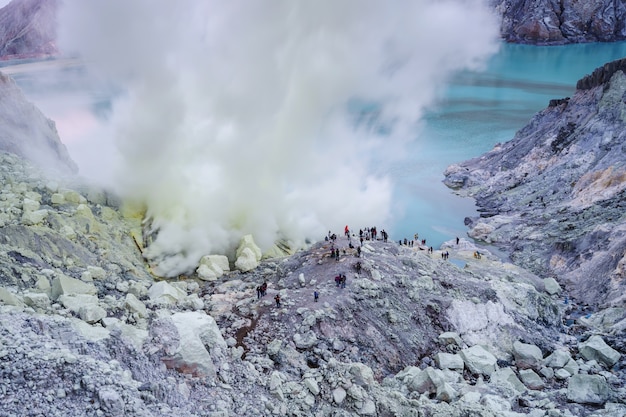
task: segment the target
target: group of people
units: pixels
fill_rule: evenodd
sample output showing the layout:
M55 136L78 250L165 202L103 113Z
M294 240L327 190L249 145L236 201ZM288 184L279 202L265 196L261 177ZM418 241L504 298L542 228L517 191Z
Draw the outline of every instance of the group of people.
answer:
M265 282L259 286L258 285L256 289L257 293L257 299L259 299L266 295L267 289L267 282Z
M335 275L335 279L336 287L338 287L345 288L347 279L345 274L341 273L336 276Z

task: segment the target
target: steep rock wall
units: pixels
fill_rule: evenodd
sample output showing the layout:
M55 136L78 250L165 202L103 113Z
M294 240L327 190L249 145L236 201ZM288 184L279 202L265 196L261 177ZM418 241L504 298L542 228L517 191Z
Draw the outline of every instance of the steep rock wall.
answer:
M471 226L470 236L493 244L509 252L514 262L544 276L553 276L565 283L572 294L586 303L600 305L623 305L626 282L626 111L626 78L620 60L605 66L579 82L580 87L572 98L551 101L550 106L538 114L507 143L498 145L485 155L447 168L445 183L462 194L474 197L480 207L481 217L465 221Z
M27 100L22 92L10 77L0 73L0 150L12 153L27 159L45 169L51 169L65 173L77 171L77 166L72 160L65 146L59 138L54 122L43 115L40 110Z
M57 54L56 39L56 13L58 5L58 0L14 0L6 6L0 9L0 59L39 57Z
M559 44L593 42L608 42L626 39L626 6L622 1L614 0L590 0L586 1L566 0L490 0L491 4L502 18L501 31L502 36L506 41L514 43L543 44Z

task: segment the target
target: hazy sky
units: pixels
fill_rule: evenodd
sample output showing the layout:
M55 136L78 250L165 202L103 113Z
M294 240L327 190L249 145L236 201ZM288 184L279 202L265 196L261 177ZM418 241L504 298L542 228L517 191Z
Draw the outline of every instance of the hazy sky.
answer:
M146 202L160 236L148 251L162 274L173 275L192 269L204 253L230 253L242 235L250 233L265 250L280 236L301 243L305 238L322 239L328 229L341 232L345 223L354 228L389 224L393 187L386 169L403 155L403 146L414 137L423 109L432 103L451 71L478 66L497 49L498 28L496 18L480 0L364 0L318 1L268 0L264 1L150 0L92 2L65 0L61 16L60 45L65 52L81 54L96 75L112 79L124 88L108 124L92 137L89 147L103 149L99 157L105 161L115 145L120 159L104 165L114 170L119 191Z

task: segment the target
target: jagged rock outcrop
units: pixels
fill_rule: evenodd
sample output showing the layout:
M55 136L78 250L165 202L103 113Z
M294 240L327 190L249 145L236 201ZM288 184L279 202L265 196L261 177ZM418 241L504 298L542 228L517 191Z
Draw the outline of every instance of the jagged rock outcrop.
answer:
M39 58L54 55L58 53L56 45L56 16L59 0L14 0L0 10L0 59Z
M507 251L515 263L545 277L552 277L564 285L570 295L583 303L615 308L606 316L605 327L618 323L626 316L624 291L626 287L626 125L626 76L623 71L623 60L606 65L581 81L574 96L540 112L509 142L498 145L485 155L447 168L445 183L462 194L475 197L481 216L470 221L470 235Z
M0 126L0 151L10 152L29 160L45 169L59 171L63 173L77 173L77 166L71 159L65 146L61 141L56 130L55 123L46 117L31 103L27 101L24 95L14 82L12 78L0 73ZM31 219L37 219L34 215L42 214L31 211Z
M553 45L573 43L618 41L626 39L626 6L622 1L614 0L592 0L586 1L564 0L490 0L490 3L501 17L501 35L507 42L546 45Z

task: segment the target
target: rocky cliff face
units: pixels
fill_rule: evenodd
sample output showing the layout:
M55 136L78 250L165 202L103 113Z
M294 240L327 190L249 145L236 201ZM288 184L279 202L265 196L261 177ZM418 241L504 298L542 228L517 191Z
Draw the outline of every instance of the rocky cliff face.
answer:
M71 159L64 144L60 141L54 122L43 115L34 105L27 101L22 92L11 78L0 73L0 123L3 127L0 131L0 150L10 152L32 161L42 168L67 173L77 172L77 166Z
M35 57L39 58L56 54L58 52L56 46L56 13L58 4L58 0L14 0L6 6L0 9L0 58L4 59L29 58Z
M626 39L626 6L622 1L612 0L594 0L586 1L564 0L491 0L491 4L502 17L501 33L503 38L508 42L519 43L555 45L560 44L590 42L606 42L622 40Z
M499 145L483 156L448 168L445 183L462 194L474 197L482 213L480 218L470 220L471 236L497 246L509 252L514 262L543 276L554 276L578 299L593 305L625 307L624 291L626 284L626 109L624 98L626 94L626 61L620 60L606 65L578 82L578 89L572 98L552 101L549 107L538 114L507 143Z

